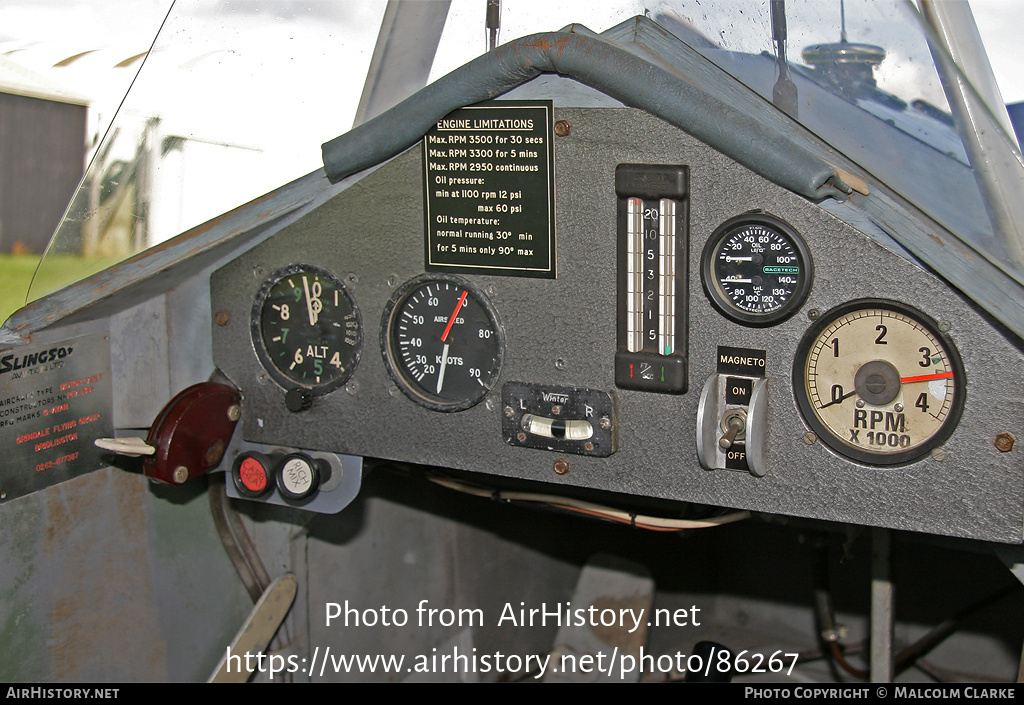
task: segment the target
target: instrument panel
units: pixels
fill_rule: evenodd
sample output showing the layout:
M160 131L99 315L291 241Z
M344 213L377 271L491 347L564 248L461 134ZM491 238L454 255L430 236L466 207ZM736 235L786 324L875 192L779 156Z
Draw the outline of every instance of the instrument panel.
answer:
M213 317L231 322L214 327L214 362L243 392L242 437L250 443L419 463L473 472L484 486L489 476L547 483L546 492L596 490L637 498L669 500L1001 541L1021 541L1023 480L1013 452L999 450L992 439L1021 426L1022 404L1006 387L1023 360L1016 343L941 280L820 208L772 184L698 141L641 111L623 108L554 109L554 119L572 127L552 139L554 277L460 267L448 272L427 265L424 212L430 148L425 142L378 167L212 275Z

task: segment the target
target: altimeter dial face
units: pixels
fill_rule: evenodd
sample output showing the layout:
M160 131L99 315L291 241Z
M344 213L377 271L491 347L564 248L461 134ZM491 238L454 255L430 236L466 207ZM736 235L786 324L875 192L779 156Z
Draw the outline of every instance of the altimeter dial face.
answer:
M796 399L807 423L830 448L854 460L877 465L896 465L914 461L945 441L954 430L962 412L966 382L962 362L951 340L939 331L937 324L922 312L899 303L879 300L863 300L849 303L825 314L803 339L794 364L794 388Z
M286 389L304 387L316 394L323 394L338 388L350 378L357 364L361 345L361 326L358 311L350 294L338 279L326 271L314 266L295 264L277 272L263 285L254 304L252 326L254 347L265 368Z

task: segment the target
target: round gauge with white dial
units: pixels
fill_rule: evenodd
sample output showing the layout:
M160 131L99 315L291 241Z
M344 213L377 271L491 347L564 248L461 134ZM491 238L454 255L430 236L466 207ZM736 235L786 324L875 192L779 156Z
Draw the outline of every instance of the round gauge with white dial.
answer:
M727 220L714 231L703 251L701 270L702 283L710 302L728 318L748 326L764 326L777 323L787 318L799 308L809 293L813 273L812 262L808 248L796 230L780 219L762 212L751 212Z
M284 389L306 388L314 394L324 394L339 387L351 377L357 363L361 345L361 328L359 314L353 299L343 284L329 272L313 266L296 264L276 272L262 287L255 300L251 324L254 347L263 365Z
M495 311L487 299L461 278L443 275L429 275L410 280L399 289L386 306L382 322L382 351L389 371L401 390L412 400L432 410L449 412L464 410L480 402L492 388L500 371L503 349L503 339Z
M805 419L820 440L839 453L854 460L875 465L900 465L916 460L944 442L954 430L964 406L966 381L962 361L953 343L926 314L903 304L882 300L856 300L828 312L807 332L798 349L793 372L795 398Z

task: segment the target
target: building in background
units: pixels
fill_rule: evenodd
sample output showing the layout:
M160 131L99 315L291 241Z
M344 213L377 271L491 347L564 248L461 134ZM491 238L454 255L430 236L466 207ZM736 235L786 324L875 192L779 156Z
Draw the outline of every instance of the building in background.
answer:
M0 253L23 252L42 253L61 218L84 170L87 147L87 124L88 100L21 66L8 57L0 56Z

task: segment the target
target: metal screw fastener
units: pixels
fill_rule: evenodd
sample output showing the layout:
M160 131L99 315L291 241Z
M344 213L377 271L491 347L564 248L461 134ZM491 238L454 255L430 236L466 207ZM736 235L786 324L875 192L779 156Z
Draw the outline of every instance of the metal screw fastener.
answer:
M255 265L253 268L253 274L255 278L262 278L264 275L264 271L263 267L259 265Z
M860 399L858 399L855 404L857 408L862 408L866 405L865 404L864 400Z
M946 457L947 454L945 450L941 448L936 448L931 451L931 456L934 460L939 461L943 461Z
M566 361L562 358L557 358L554 363L556 368L557 369L561 370L565 369L566 365Z
M516 437L519 442L525 442L526 438L526 434L522 432L519 432Z
M359 387L359 383L354 380L350 380L344 387L346 392L350 395L354 396L358 393Z
M590 451L594 450L594 445L591 441L587 441L584 445L585 450Z
M554 415L558 415L561 413L561 409L560 405L553 405L551 409L552 414Z
M189 474L188 468L184 466L177 466L173 472L173 479L175 483L181 484L188 480Z
M497 291L496 287L493 285L487 285L485 291L488 296L492 297L496 295Z
M397 283L398 279L396 275L390 275L387 279L387 286L393 288Z
M506 406L503 411L505 417L509 419L514 418L514 409L510 406Z
M606 415L600 418L599 423L599 428L603 430L609 430L612 425L611 418Z
M803 442L808 445L812 445L817 441L817 437L815 433L808 431L803 436Z
M357 275L354 273L349 273L346 277L346 282L351 285L357 284L359 280Z
M563 475L569 472L570 467L568 461L562 458L555 460L553 467L554 471L559 475Z
M894 411L898 413L903 412L904 408L903 404L899 403L898 403L894 405Z
M215 317L215 321L217 325L222 326L226 326L230 321L230 316L227 312L222 310L217 313Z
M816 320L821 317L821 312L817 309L810 309L807 314L810 320Z
M940 321L938 324L939 330L944 333L951 331L952 326L951 322L947 321Z
M494 400L488 397L485 401L485 406L488 411L493 411L496 405Z
M565 137L569 135L571 130L571 124L565 120L559 120L554 123L554 132L557 137Z
M239 420L241 413L240 406L236 404L230 406L227 411L227 415L230 421L235 422Z
M999 433L995 438L993 442L996 448L1001 452L1007 452L1011 451L1015 442L1015 438L1009 433Z

